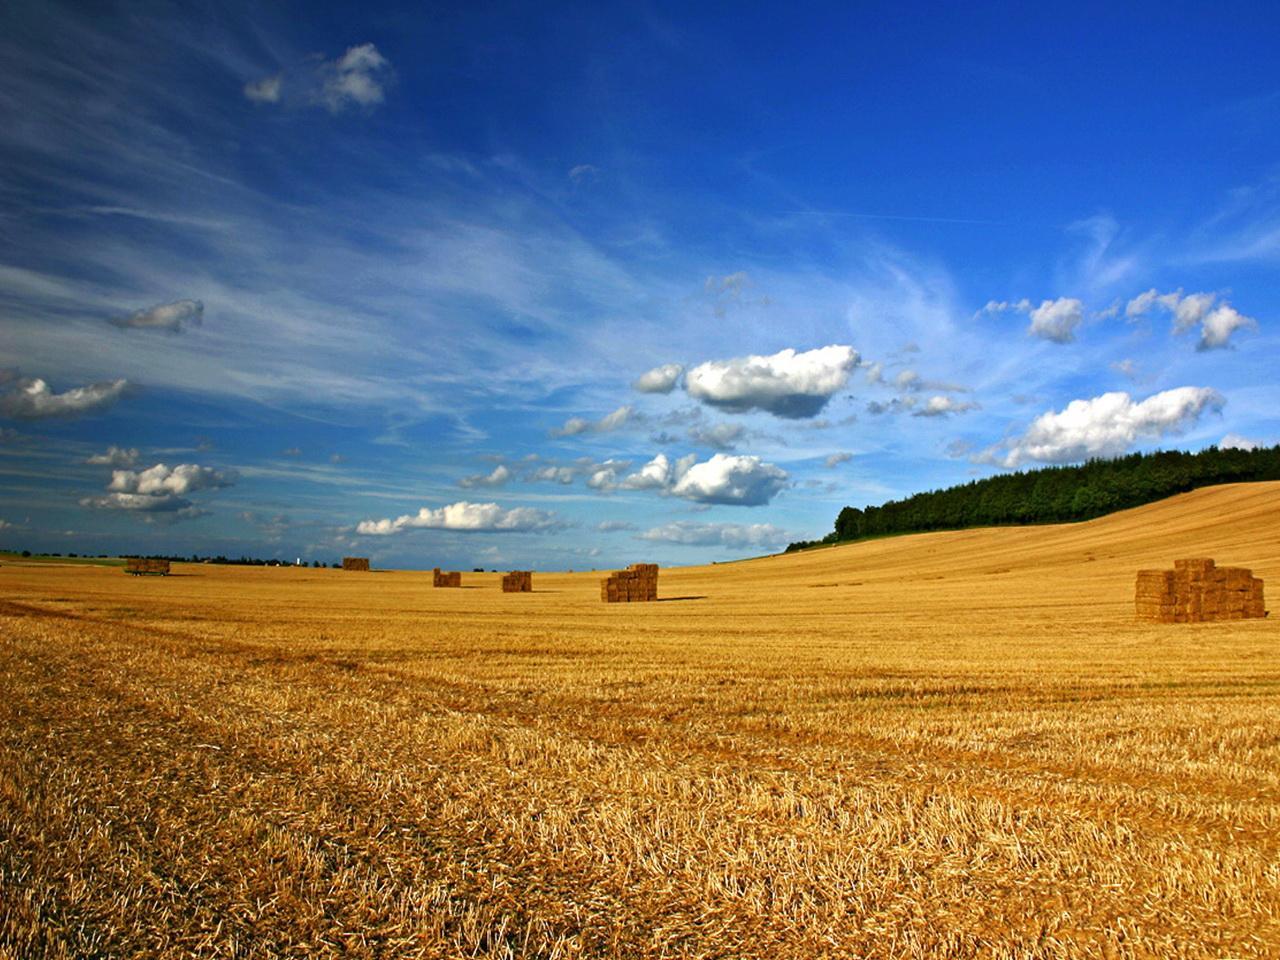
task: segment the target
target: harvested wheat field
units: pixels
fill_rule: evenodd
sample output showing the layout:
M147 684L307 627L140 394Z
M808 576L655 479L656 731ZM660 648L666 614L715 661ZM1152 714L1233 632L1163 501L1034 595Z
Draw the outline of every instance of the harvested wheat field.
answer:
M663 570L660 603L602 604L598 574L538 574L536 593L503 594L496 574L470 576L463 590L433 590L430 574L182 566L167 578L135 578L108 568L11 564L0 567L0 955L17 956L679 957L1259 957L1280 955L1280 620L1168 625L1135 621L1134 572L1196 555L1248 568L1280 589L1280 483L1216 487L1086 524L911 536L719 567Z

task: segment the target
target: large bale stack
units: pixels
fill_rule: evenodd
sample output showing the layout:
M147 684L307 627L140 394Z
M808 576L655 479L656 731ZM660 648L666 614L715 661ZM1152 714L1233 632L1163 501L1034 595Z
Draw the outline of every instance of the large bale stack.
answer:
M131 575L157 575L164 576L170 573L170 561L166 559L153 559L134 557L126 558L125 571Z
M658 564L633 564L625 570L616 572L601 582L601 597L603 601L611 603L653 601L657 600Z
M342 570L361 571L368 572L370 569L369 559L362 557L344 557L342 561Z
M511 571L502 577L501 586L503 592L532 592L532 571Z
M456 571L454 572L442 572L438 567L433 569L433 587L461 587L461 573Z
M1263 618L1266 614L1262 580L1253 576L1251 570L1235 567L1217 567L1211 558L1190 558L1175 561L1174 570L1143 570L1138 572L1136 590L1136 610L1139 619L1167 623L1180 623Z

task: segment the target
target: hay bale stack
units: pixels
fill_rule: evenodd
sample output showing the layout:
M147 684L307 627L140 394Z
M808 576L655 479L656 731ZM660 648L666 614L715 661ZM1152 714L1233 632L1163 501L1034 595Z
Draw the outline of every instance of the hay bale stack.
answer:
M370 569L369 559L362 557L344 557L342 561L342 570L346 570L361 571L368 572Z
M134 557L126 558L125 571L131 575L157 575L164 576L170 573L170 561L166 559L153 559Z
M512 571L502 576L501 587L503 592L532 592L532 571Z
M433 569L433 587L461 587L461 573L456 571L454 572L442 572L438 567Z
M1211 558L1189 558L1175 561L1174 570L1142 570L1138 572L1135 603L1138 619L1156 622L1180 623L1261 618L1266 616L1262 580L1253 576L1251 570L1234 567L1217 567Z
M607 603L657 601L658 564L633 564L625 570L616 572L601 582L601 599Z

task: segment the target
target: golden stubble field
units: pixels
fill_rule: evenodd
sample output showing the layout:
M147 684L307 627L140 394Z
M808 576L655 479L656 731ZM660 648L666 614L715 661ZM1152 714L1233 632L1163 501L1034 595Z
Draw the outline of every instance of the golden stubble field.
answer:
M1195 554L1254 568L1280 602L1280 483L1217 487L1087 524L904 537L783 558L662 572L657 604L602 605L596 574L535 574L535 594L501 594L496 575L464 575L465 590L433 590L429 574L175 566L178 577L130 579L118 569L10 564L0 567L0 956L765 957L1280 957L1280 620L1194 625L1138 625L1131 610L1134 571Z

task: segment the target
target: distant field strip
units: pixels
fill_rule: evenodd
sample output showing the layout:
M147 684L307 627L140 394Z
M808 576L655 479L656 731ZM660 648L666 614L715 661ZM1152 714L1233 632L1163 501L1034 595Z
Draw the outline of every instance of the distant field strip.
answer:
M1177 625L1136 622L1133 572L1195 555L1254 569L1280 611L1280 483L1216 487L1085 524L902 537L719 567L661 570L660 603L603 604L597 574L535 573L533 593L502 593L498 575L467 574L468 590L436 590L427 574L175 565L170 578L130 578L117 568L2 563L0 573L0 957L164 956L291 957L1280 957L1280 619Z

